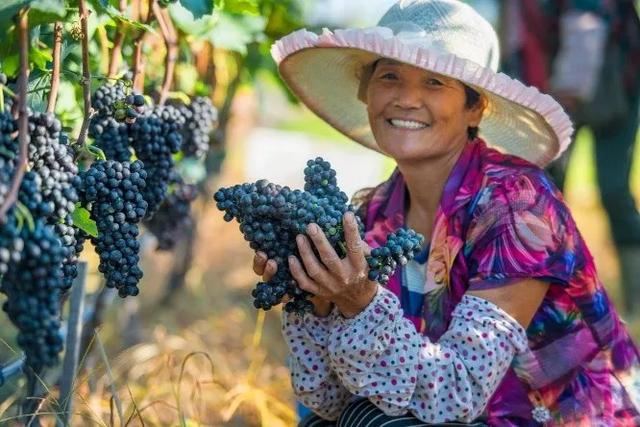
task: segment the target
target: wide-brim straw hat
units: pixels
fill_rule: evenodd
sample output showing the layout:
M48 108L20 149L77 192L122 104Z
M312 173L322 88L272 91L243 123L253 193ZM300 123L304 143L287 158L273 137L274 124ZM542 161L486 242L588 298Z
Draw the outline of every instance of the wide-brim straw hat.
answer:
M297 97L322 119L353 140L380 152L370 128L366 106L358 97L361 75L365 67L381 57L389 58L457 79L481 93L488 102L479 127L481 137L491 146L501 151L521 157L543 167L561 154L571 142L573 127L569 117L553 98L498 71L499 45L496 33L488 22L467 4L453 0L401 0L390 8L374 28L325 30L319 35L304 29L296 31L282 38L273 45L271 52L283 79Z

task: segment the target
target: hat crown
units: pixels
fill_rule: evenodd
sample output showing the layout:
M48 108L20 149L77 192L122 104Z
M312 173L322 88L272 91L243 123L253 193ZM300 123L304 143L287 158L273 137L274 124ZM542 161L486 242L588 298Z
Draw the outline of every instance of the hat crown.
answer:
M389 9L378 22L378 26L389 28L397 35L403 38L407 43L421 45L430 49L452 54L464 59L472 61L481 66L497 71L499 62L499 44L497 35L490 24L470 6L459 1L453 0L400 0Z

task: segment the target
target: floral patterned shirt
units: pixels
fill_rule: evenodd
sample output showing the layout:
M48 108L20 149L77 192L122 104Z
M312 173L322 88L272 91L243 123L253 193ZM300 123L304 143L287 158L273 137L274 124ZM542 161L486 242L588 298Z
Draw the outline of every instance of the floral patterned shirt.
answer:
M425 276L426 293L421 316L410 318L417 331L436 343L451 325L453 312L467 290L497 288L523 278L536 278L550 283L549 290L526 331L529 348L516 354L485 409L490 425L501 426L539 425L532 417L533 408L544 406L550 411L551 419L546 425L640 425L640 375L638 351L597 276L593 259L559 191L540 168L520 158L503 154L489 147L479 137L466 146L446 182L431 238ZM366 208L366 241L373 247L383 244L388 233L404 225L407 191L401 172L396 169L390 178L378 187ZM401 272L397 271L386 287L396 295L401 295Z

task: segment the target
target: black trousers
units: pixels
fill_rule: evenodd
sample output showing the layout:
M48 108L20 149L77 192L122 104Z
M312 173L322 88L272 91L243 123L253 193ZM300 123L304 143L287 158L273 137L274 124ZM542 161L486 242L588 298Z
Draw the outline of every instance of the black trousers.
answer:
M342 413L337 421L327 421L312 413L303 419L298 425L298 427L386 427L417 427L428 426L432 427L436 426L441 427L454 426L458 427L462 426L473 427L486 427L487 425L482 422L476 422L468 424L452 422L446 423L429 424L424 422L409 414L394 417L386 415L376 406L367 399L363 399L351 403Z

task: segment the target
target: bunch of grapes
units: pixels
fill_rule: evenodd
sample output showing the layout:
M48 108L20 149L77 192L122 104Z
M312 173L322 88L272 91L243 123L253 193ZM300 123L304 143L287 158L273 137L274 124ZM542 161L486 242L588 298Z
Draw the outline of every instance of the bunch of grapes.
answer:
M59 362L59 354L63 347L63 340L60 331L60 295L63 277L62 265L65 253L53 228L37 218L32 229L24 224L20 231L16 228L15 221L11 213L3 225L0 239L2 264L1 270L7 270L3 275L0 290L8 297L2 307L18 330L17 343L25 352L27 364L37 371L44 367L53 367ZM17 255L19 246L21 255ZM5 264L7 258L11 261Z
M197 196L197 189L195 185L185 183L177 174L172 181L172 190L163 202L158 211L152 218L144 223L146 227L158 240L157 250L169 250L173 248L183 234L185 230L193 224L193 220L191 216L191 203Z
M131 126L131 141L137 157L143 162L147 175L147 184L143 191L143 196L148 205L147 212L147 220L153 216L166 196L174 165L173 155L179 151L182 143L181 129L186 121L178 109L172 106L156 106L144 115L139 117Z
M195 97L189 105L179 104L177 106L186 120L186 123L182 130L183 140L181 149L185 156L201 158L209 151L210 135L217 124L218 116L217 110L213 105L210 99L206 97Z
M55 231L61 240L65 255L63 284L63 292L70 288L77 273L78 246L76 240L79 232L72 224L71 216L78 198L77 189L79 182L77 166L74 161L74 153L68 142L68 138L61 133L61 122L51 113L44 113L36 112L29 115L29 125L30 141L28 153L28 159L31 170L21 188L20 200L26 205L33 216L41 218L48 224L54 226Z
M119 122L113 117L97 115L91 119L89 127L89 136L94 139L95 145L103 151L107 159L118 161L130 161L131 155L128 124Z
M330 164L321 158L308 161L305 171L305 191L285 187L263 180L220 189L213 195L219 209L225 212L224 218L227 222L236 218L240 224L240 229L252 249L262 251L279 266L276 275L268 282L260 282L252 292L255 307L267 310L280 302L286 294L292 299L285 306L285 311L301 313L310 310L313 304L307 299L308 293L300 289L290 273L287 261L289 255L299 256L295 240L296 234L306 234L307 225L314 222L320 227L339 256L343 258L347 255L342 224L343 215L348 211L354 211L353 206L347 204L347 197L339 188ZM372 280L385 280L384 273L389 276L398 264L412 259L422 243L423 237L411 230L399 230L385 243L383 253L376 256L376 270L368 276ZM360 218L356 215L360 236L364 237L364 227ZM398 246L403 252L397 254ZM388 248L390 256L385 256ZM367 256L367 262L373 263Z
M337 184L336 171L332 169L330 163L319 157L308 161L304 173L304 182L305 180L304 190L320 198L326 197L335 205L344 204L348 202L348 196L340 190Z
M95 91L92 97L92 106L96 111L98 116L111 116L121 123L123 121L132 122L144 111L145 100L143 95L134 93L128 93L128 89L122 81L118 81L114 84L104 84Z
M5 198L9 191L11 179L13 174L17 149L17 124L7 109L0 113L0 205L4 202Z
M18 228L17 219L11 210L2 223L0 223L0 275L4 276L8 271L10 266L19 263L22 258L22 252L24 247L24 243L20 236L20 231Z
M28 152L28 161L30 168L41 177L41 189L44 200L54 204L54 215L58 218L63 218L74 210L78 198L74 185L78 172L77 166L74 162L72 151L69 146L62 142L67 140L61 138L61 122L51 113L42 113L38 112L30 114L28 127L30 136L30 140Z
M127 94L127 90L123 82L119 81L115 84L104 84L95 91L92 97L92 105L97 113L91 120L89 127L89 136L93 138L96 146L103 150L107 159L123 162L129 161L131 157L129 131L129 124L134 122L144 111L145 99L141 94Z
M369 279L378 282L383 285L387 284L391 276L398 264L402 265L406 265L409 260L412 259L419 250L423 241L423 237L411 229L405 229L401 228L387 236L387 241L385 245L371 250L371 255L366 259L370 268L368 275Z
M115 287L121 297L138 295L139 290L137 286L143 274L138 265L139 258L138 223L145 215L147 204L142 195L147 175L140 160L131 163L108 160L94 162L88 170L81 173L81 197L84 203L89 203L90 216L96 223L99 236L91 238L100 259L99 271L104 274L107 287Z

